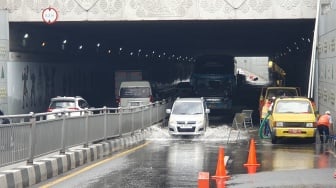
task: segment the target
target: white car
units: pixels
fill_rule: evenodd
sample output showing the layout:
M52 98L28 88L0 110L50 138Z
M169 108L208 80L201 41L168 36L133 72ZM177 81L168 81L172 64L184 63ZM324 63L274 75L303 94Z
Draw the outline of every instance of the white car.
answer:
M47 112L64 112L67 114L65 115L74 116L79 116L84 115L84 112L79 111L81 110L88 109L89 107L89 105L86 100L79 96L72 97L68 97L64 96L64 97L59 96L51 99ZM51 114L47 116L47 119L54 119L57 117L55 116L61 115L58 113L56 114Z
M209 123L208 115L211 111L206 106L205 100L202 98L177 98L174 103L171 109L166 109L166 113L170 114L168 125L169 133L171 135L177 136L180 135L191 135L195 136L204 134Z

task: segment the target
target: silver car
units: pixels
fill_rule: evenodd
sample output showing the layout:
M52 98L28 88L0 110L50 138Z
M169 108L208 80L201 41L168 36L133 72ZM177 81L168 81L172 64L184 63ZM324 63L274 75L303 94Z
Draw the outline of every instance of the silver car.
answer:
M177 98L174 103L171 109L166 109L166 113L170 114L168 125L169 133L176 136L181 135L203 135L205 132L209 122L208 114L210 113L210 109L207 108L205 102L203 98Z

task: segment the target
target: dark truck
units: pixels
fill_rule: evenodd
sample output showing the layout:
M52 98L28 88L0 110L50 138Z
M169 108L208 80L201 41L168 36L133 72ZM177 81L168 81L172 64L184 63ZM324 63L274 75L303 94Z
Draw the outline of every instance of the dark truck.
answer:
M190 80L193 87L194 92L197 97L202 97L206 100L207 107L213 111L227 111L232 112L233 96L237 85L236 78L236 64L235 60L233 56L221 55L208 55L197 58L195 64L193 72Z

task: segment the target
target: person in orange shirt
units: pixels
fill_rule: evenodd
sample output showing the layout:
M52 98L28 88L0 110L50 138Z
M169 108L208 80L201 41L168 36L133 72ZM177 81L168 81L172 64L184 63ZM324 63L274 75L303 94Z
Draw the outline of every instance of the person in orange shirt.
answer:
M317 127L320 137L321 144L322 143L327 143L329 138L330 133L329 129L332 128L332 119L330 113L330 111L326 111L325 114L320 116L317 121ZM327 137L326 138L325 142L323 142L323 136Z

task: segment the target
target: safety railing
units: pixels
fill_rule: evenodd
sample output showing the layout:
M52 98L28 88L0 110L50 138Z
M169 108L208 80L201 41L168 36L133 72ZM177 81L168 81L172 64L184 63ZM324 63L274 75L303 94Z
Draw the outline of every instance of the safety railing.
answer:
M171 104L164 101L159 101L149 105L129 108L109 108L107 107L82 110L75 113L66 111L60 112L32 113L28 114L1 116L0 119L5 118L9 119L10 124L0 124L0 167L24 161L31 164L35 158L55 152L65 153L66 150L72 147L82 145L86 147L93 143L126 135L142 130L159 122L165 120L167 115L164 110Z

